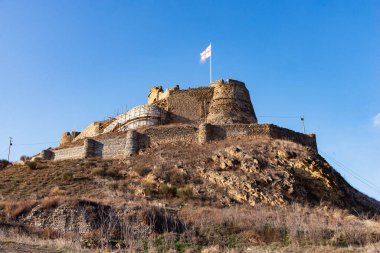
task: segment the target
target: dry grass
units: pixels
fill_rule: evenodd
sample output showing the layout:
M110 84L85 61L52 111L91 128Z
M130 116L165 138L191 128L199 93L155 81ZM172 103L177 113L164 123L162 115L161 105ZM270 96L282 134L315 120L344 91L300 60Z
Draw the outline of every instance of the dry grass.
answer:
M6 217L13 219L17 219L20 215L27 212L32 209L32 208L38 204L38 202L34 200L25 200L16 202L10 201L6 201L0 202L0 209L2 209L5 213Z
M89 250L83 249L79 243L74 241L61 238L54 239L33 237L25 235L21 235L15 231L6 232L0 231L0 250L4 250L4 252L32 252L47 253L70 252L90 252Z
M296 204L286 207L272 207L258 205L254 207L234 206L236 202L223 202L226 195L225 189L211 184L195 172L199 166L212 169L217 165L211 157L221 153L227 154L226 147L236 145L235 140L197 145L191 145L183 147L168 145L140 151L140 155L131 157L122 162L118 161L78 160L51 162L39 161L40 169L31 170L21 165L10 166L0 171L0 200L0 217L6 217L13 222L20 221L25 213L40 204L40 211L47 215L51 209L68 202L76 203L80 199L91 199L98 203L106 204L113 209L121 208L121 212L134 212L116 220L114 214L107 216L108 209L93 209L102 214L101 223L86 236L73 233L59 234L66 242L84 240L90 245L105 249L111 246L121 251L162 252L175 249L179 253L189 249L199 253L201 248L209 252L246 252L249 247L251 252L299 252L331 250L338 252L344 249L366 249L380 242L380 227L378 218L355 217L344 211L321 206L313 207L306 207ZM242 157L241 160L254 158L267 171L271 169L264 161L267 154L290 160L295 155L300 159L308 159L310 153L300 145L284 141L271 141L267 139L253 139L238 144L251 158ZM54 238L59 236L53 228L42 232L44 238ZM142 202L138 208L131 207L131 203ZM238 170L230 172L239 175L244 172ZM122 231L114 234L119 225ZM151 207L155 205L168 208ZM229 205L233 207L220 208Z
M330 209L326 207L305 207L297 204L287 207L277 207L261 206L241 208L243 207L236 207L223 209L211 208L186 208L179 213L181 217L187 224L191 224L199 233L203 234L205 240L210 244L229 246L233 245L246 244L261 245L275 243L279 243L283 245L327 245L339 247L356 246L362 246L374 243L380 241L380 223L370 219L360 218L353 216L342 210L338 209Z
M55 193L50 191L57 186L60 190L59 194L64 194L65 196L86 197L96 196L100 198L105 197L106 190L106 185L100 183L91 171L94 166L102 167L106 165L110 167L119 166L112 161L92 161L70 160L66 161L48 162L44 161L38 162L38 170L30 170L26 165L14 165L0 171L0 199L6 200L41 199ZM108 175L107 180L114 180L114 177L120 176L112 170Z
M128 216L121 220L107 213L105 209L93 209L102 214L98 228L84 235L79 235L72 232L61 234L51 228L47 228L39 232L39 237L46 240L42 243L46 244L47 239L58 240L64 240L66 244L83 242L92 247L99 247L104 251L112 246L120 248L120 252L132 252L136 251L151 252L166 252L171 249L181 253L187 250L198 252L201 248L208 252L249 252L267 252L329 252L358 252L379 246L380 236L380 223L374 220L353 216L342 210L323 207L307 207L296 204L288 207L272 207L268 206L217 208L188 206L179 211L153 206L147 202L135 203L131 206L131 202L125 205L136 210L135 216ZM9 203L0 203L10 215L18 215L34 205L39 204L42 209L53 208L67 202L78 203L78 199L59 197L49 197L38 203L18 202L13 206ZM116 241L118 246L114 246Z
M40 202L41 208L45 209L52 208L56 207L69 200L68 198L60 197L46 197Z

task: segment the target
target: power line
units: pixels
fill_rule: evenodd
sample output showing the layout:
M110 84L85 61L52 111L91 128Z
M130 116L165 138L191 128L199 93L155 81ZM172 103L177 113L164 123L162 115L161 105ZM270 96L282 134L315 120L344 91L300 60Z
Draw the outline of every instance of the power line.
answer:
M262 116L258 115L258 117L263 118L299 118L299 116L270 116L266 115Z
M345 170L350 174L363 183L372 188L380 192L380 187L368 180L364 178L351 169L350 169L347 167L346 167L340 162L330 156L329 156L325 154L327 156L339 167Z
M14 146L29 146L36 145L49 144L53 144L58 142L59 141L55 141L53 142L49 142L33 143L26 143L18 144L14 144Z
M328 155L324 152L320 150L320 154L321 153L328 158L339 167L347 172L362 183L371 188L377 192L380 193L380 187L368 180L359 175L354 171L345 166L340 162L332 157Z
M334 158L330 156L328 156L325 152L325 156L329 157L329 159L330 159L336 164L343 169L348 170L353 174L351 175L355 175L355 176L360 178L365 181L369 184L371 184L371 185L379 190L380 190L380 187L379 187L375 184L368 180L364 178L363 178L353 170L348 168L348 167L345 166L345 165Z
M0 155L2 155L7 151L8 147L6 147L2 152L1 150Z

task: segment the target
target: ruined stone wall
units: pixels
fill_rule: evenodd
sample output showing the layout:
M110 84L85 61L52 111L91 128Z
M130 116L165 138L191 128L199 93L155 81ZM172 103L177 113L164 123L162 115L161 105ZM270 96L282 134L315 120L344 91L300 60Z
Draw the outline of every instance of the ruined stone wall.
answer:
M69 132L64 132L61 137L60 141L59 146L64 146L70 143L77 137L80 135L80 132L72 131L71 133Z
M269 125L265 124L227 124L223 125L209 125L209 140L220 140L229 139L237 137L247 137L258 136L265 137L263 136L270 137L270 129Z
M150 105L160 100L167 98L171 93L173 91L179 90L179 85L177 85L173 87L165 90L166 91L163 91L162 86L155 86L150 89L150 92L148 96L148 105Z
M123 158L124 156L126 141L125 137L123 138L117 138L101 140L98 140L97 150L94 155L94 157L101 157L105 159L112 159Z
M294 131L274 125L270 124L270 134L271 138L276 139L288 140L302 145L307 146L317 151L317 147L316 136L315 134L306 134L298 133Z
M125 135L114 138L106 139L86 139L84 145L70 148L54 150L48 150L40 153L42 158L55 160L89 158L94 157L108 159L119 159L136 153L139 149L143 149L163 145L185 145L198 143L203 144L214 141L229 139L265 138L285 140L291 141L311 148L317 151L316 136L312 134L309 135L296 132L270 124L232 124L214 125L201 123L198 128L191 125L174 126L166 127L151 127L138 130L140 131L131 130Z
M84 150L83 146L76 146L78 147L66 148L67 149L52 150L53 153L52 158L54 160L58 160L75 159L79 159L84 157Z
M100 128L101 122L93 122L82 131L78 136L73 139L73 143L74 142L81 139L92 137L96 136L100 134Z
M140 148L146 148L160 145L165 144L170 144L181 145L193 143L197 143L197 128L192 126L175 126L172 127L148 128L141 131L139 135L139 144Z
M211 101L213 94L213 87L201 87L199 88L192 88L185 90L176 90L171 92L169 96L165 99L157 102L156 104L165 110L169 112L166 123L194 123L198 124L205 119L209 105Z

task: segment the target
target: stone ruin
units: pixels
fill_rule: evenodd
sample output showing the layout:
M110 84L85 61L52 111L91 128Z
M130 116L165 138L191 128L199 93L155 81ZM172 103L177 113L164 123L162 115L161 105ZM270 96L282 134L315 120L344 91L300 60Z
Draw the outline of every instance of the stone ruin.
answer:
M96 157L108 159L120 158L137 153L139 149L149 148L149 147L168 143L177 145L193 143L204 143L231 138L252 137L264 136L265 137L290 140L310 147L316 150L316 142L315 135L308 135L295 132L269 124L257 124L257 118L251 101L249 92L243 82L232 80L218 80L206 87L192 88L181 90L178 85L164 91L161 86L156 86L150 89L147 104L135 107L128 111L108 120L93 122L81 132L65 132L62 136L59 148L45 150L40 153L40 158L53 160L82 158L87 157Z

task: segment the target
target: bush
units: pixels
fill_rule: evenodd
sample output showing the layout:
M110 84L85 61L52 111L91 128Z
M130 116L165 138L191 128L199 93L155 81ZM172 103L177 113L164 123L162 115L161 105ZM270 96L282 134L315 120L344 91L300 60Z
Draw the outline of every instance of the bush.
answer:
M3 159L1 160L0 161L0 169L2 169L6 167L9 163L7 160Z
M148 174L152 171L150 168L146 167L138 167L134 169L137 173L138 174L142 177L146 176Z
M114 181L109 183L109 188L112 190L116 190L120 187L119 186L117 182L118 181Z
M69 180L73 178L74 173L70 171L67 171L63 173L62 178L65 180Z
M177 189L177 196L181 198L186 199L191 198L193 195L193 191L191 187L182 187Z
M155 193L156 185L155 183L151 182L144 182L143 186L144 186L143 190L145 195L147 196L151 196Z
M37 163L33 161L26 161L25 164L28 168L32 170L36 170L38 167Z
M20 160L25 162L26 161L30 160L30 157L26 156L27 155L22 155L20 158Z
M161 184L160 187L160 191L158 192L166 197L176 197L177 193L177 187L164 184Z
M98 168L94 168L91 173L93 174L91 175L105 177L110 177L116 179L120 178L121 176L118 170L113 168L109 168L109 169L97 167Z
M64 202L64 199L61 197L47 197L43 199L41 203L41 208L46 209L50 208L54 208L58 206Z
M94 168L91 172L91 174L95 176L99 176L104 177L105 175L105 169L103 168L98 167Z
M173 169L169 171L167 175L168 177L168 182L175 185L180 185L185 183L185 176L180 170L176 169Z
M9 217L13 218L11 219L16 219L21 215L26 212L30 211L37 203L37 201L33 200L26 200L22 201L19 201L5 206L5 210Z
M110 168L105 171L105 176L106 176L116 179L120 178L121 176L118 170L114 168Z
M55 196L62 195L63 193L63 191L57 186L53 187L50 191L49 196Z

